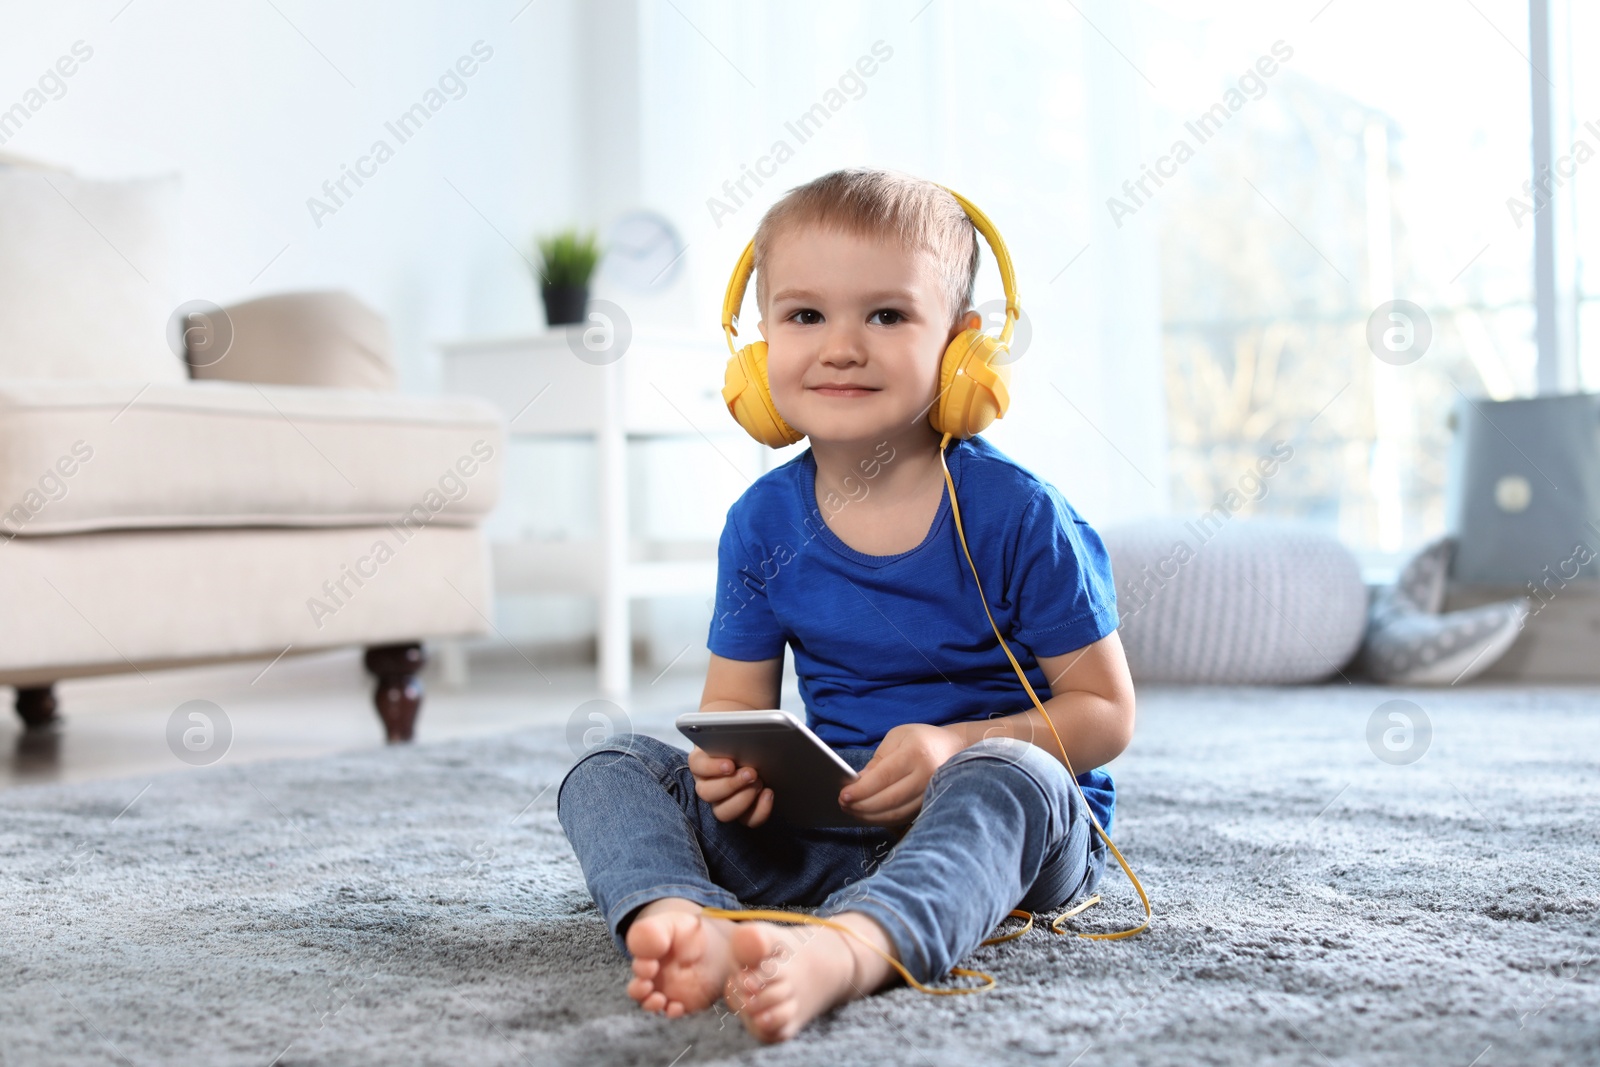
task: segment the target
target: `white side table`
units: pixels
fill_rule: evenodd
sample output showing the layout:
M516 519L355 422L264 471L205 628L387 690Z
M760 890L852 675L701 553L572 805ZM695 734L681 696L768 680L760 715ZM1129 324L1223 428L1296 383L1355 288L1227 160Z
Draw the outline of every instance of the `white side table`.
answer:
M484 396L505 411L511 437L573 437L593 439L597 447L599 538L595 541L522 540L492 544L495 590L502 593L569 593L597 597L599 689L609 698L623 697L629 692L631 668L630 600L636 598L713 593L716 581L716 540L701 545L698 559L632 560L629 541L627 446L629 437L691 436L705 438L730 459L747 462L753 448L761 451L758 474L770 467L773 452L751 439L730 417L720 395L729 351L715 332L636 331L621 358L600 363L580 358L582 325L531 335L462 340L443 344L445 392Z

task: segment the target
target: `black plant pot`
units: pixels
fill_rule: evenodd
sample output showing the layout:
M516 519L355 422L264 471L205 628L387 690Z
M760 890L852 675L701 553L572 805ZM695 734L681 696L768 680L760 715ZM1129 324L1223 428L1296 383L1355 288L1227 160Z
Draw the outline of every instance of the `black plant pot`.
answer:
M588 286L558 285L542 285L542 295L548 325L552 327L575 324L582 324L585 320L585 313L588 296Z

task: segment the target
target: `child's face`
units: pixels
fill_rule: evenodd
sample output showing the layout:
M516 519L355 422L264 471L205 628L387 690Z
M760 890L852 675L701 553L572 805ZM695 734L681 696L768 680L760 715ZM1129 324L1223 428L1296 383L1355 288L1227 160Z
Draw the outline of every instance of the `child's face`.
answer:
M904 250L897 242L808 227L781 234L767 256L767 302L759 328L768 345L768 378L774 403L787 423L814 440L877 442L921 429L931 434L926 413L937 396L940 359L949 341L965 326L979 324L965 320L954 329L932 257ZM867 390L854 392L830 391L822 387L841 381Z

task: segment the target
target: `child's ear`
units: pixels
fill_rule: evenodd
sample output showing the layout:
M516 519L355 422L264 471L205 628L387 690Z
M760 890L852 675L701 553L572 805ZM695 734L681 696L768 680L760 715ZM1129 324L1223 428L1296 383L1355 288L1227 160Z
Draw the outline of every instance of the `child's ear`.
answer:
M968 308L958 319L955 325L951 327L946 342L953 341L963 330L974 329L982 330L983 325L982 316L973 308Z

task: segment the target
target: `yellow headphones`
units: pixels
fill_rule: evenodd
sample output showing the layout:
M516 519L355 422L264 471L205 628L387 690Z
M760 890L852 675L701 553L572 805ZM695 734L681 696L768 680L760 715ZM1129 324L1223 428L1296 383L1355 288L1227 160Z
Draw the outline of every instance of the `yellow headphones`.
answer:
M1003 417L1009 405L1010 364L994 361L1009 350L1009 343L1020 312L1012 264L1006 245L988 218L977 207L949 189L995 254L1006 298L1006 321L997 339L977 329L963 330L947 347L941 362L938 398L929 410L929 421L935 430L965 440L984 430L994 419ZM791 428L778 412L772 400L767 372L767 344L761 340L735 350L733 339L737 334L735 324L754 266L754 239L750 240L739 260L727 286L722 314L722 324L732 357L727 363L722 394L731 415L756 439L775 449L798 442L805 436Z
M968 200L947 187L995 253L1006 297L1006 321L997 339L977 330L963 330L947 347L941 364L939 396L928 412L931 425L943 435L939 453L957 532L993 629L1020 680L1055 737L1064 762L1093 825L1137 891L1145 910L1145 920L1136 927L1109 933L1076 933L1083 939L1119 939L1136 935L1148 928L1153 909L1141 884L1088 805L1054 724L995 623L964 536L964 529L944 451L952 437L966 439L982 431L1009 406L1009 365L993 361L1008 350L1014 325L1020 313L1011 260L1002 238L987 217ZM732 356L726 366L723 396L732 417L756 439L776 449L804 438L786 423L773 405L767 374L767 344L759 341L734 350L735 322L753 268L754 240L746 247L730 279L723 306L722 323ZM929 994L949 995L982 992L997 986L991 975L956 966L951 973L983 979L987 984L968 988L932 988L917 981L904 966L848 926L817 916L770 909L723 909L703 905L702 912L713 917L827 925L853 937L884 957L912 987ZM1055 934L1067 933L1060 924L1102 899L1097 893L1055 918L1049 926ZM980 942L985 945L1016 939L1033 927L1033 914L1014 908L1009 915L1028 920L1019 930Z

